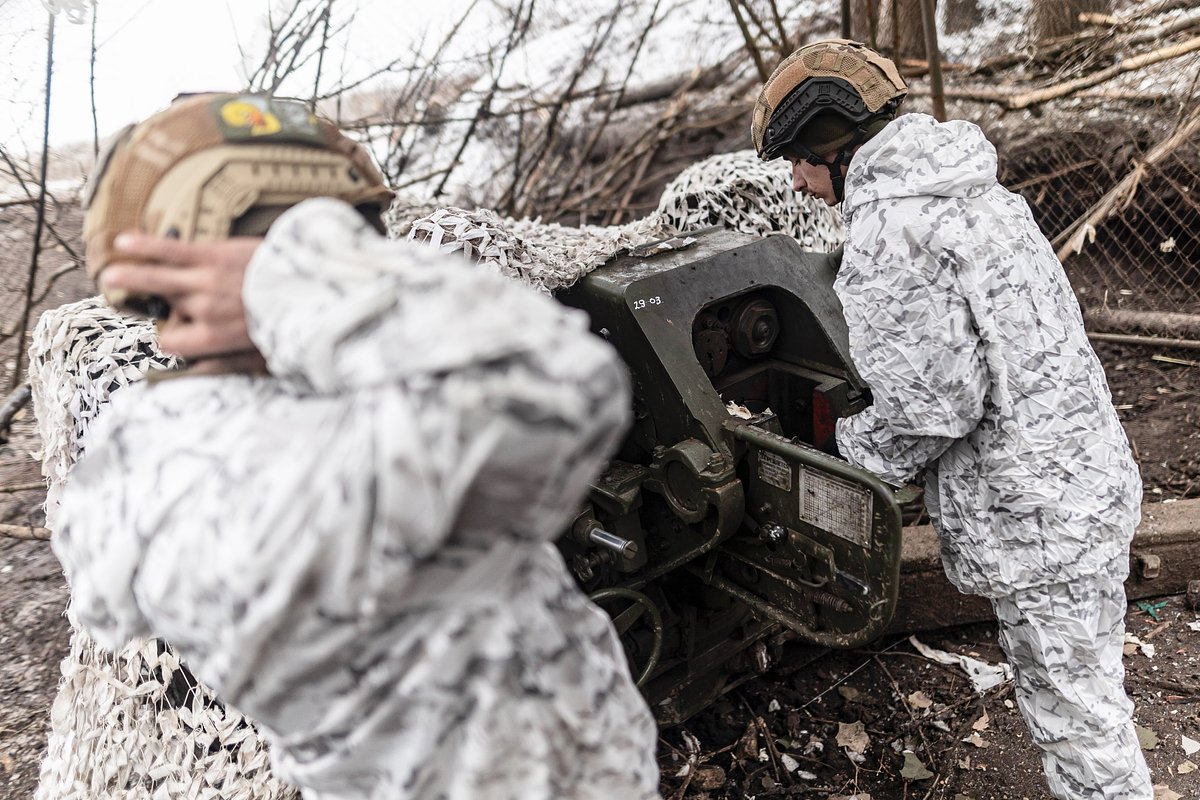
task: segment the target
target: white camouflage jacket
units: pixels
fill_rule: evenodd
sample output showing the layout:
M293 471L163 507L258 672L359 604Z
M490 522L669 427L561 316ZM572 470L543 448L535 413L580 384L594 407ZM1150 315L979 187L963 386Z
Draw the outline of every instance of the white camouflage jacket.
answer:
M910 482L926 468L927 504L939 532L944 564L952 581L963 591L1001 597L1025 588L1103 572L1126 573L1126 550L1140 516L1141 480L1112 403L1102 368L1087 340L1077 300L1050 245L1039 230L1024 200L997 184L995 150L976 126L959 120L940 124L927 115L911 114L896 119L857 152L848 171L843 212L849 229L844 259L835 284L849 324L853 362L872 389L874 406L838 423L838 445L846 459L897 483Z
M249 267L244 294L252 333L275 377L182 377L124 389L94 426L64 496L54 546L68 573L79 618L109 647L150 632L172 642L202 680L263 725L278 774L318 800L362 798L616 799L658 797L654 723L633 683L609 620L577 589L550 540L563 529L628 422L628 378L612 350L587 332L584 317L515 283L375 235L352 209L334 201L314 199L278 220Z

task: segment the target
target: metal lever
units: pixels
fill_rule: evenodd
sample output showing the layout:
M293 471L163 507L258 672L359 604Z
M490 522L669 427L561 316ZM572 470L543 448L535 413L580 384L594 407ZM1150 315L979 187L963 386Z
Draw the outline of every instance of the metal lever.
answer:
M610 550L629 560L635 559L639 551L636 542L617 535L598 527L593 527L588 533L588 542Z

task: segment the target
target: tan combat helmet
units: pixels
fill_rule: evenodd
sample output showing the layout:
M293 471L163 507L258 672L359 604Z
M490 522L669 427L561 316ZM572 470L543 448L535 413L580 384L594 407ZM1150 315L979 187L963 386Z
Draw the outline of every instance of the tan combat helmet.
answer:
M113 258L113 240L119 232L133 230L190 241L212 241L235 235L263 235L276 216L305 199L322 196L342 199L376 221L393 196L366 150L340 132L333 123L316 117L303 102L252 94L202 94L177 99L170 107L120 133L102 154L85 190L84 238L88 273L95 279ZM159 317L168 310L160 298L107 297L115 307Z
M812 43L800 48L780 64L762 88L753 111L752 138L760 158L767 160L786 155L827 166L850 161L843 154L875 133L893 116L908 90L894 63L862 44L848 40L832 39ZM835 152L839 155L831 162L809 156Z

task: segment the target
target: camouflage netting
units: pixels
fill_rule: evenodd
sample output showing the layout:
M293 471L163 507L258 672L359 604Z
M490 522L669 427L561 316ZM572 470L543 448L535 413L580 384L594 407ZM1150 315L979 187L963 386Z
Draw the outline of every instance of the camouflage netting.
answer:
M117 796L131 800L170 798L227 798L235 800L272 800L298 797L295 791L271 778L267 752L252 723L201 687L162 640L136 639L114 654L101 650L68 612L73 632L70 651L61 664L63 679L51 711L51 732L36 797L40 800L92 800ZM31 341L30 378L43 449L43 473L48 480L47 523L53 530L59 500L69 472L83 451L88 428L116 391L142 379L150 370L171 367L175 360L157 349L152 323L115 314L99 297L53 309L42 316Z
M683 171L664 191L656 210L646 217L624 225L568 227L536 221L505 219L490 211L441 208L411 222L394 211L389 216L390 234L438 247L444 252L460 252L482 265L548 293L572 285L618 252L670 236L716 226L754 235L781 233L794 237L807 249L831 253L845 239L840 212L817 200L794 193L785 161L763 162L750 150L714 156ZM407 211L418 206L406 203L401 206Z
M806 195L798 195L792 190L790 170L785 160L762 162L751 149L711 157L684 170L665 190L654 215L677 233L715 225L755 235L777 232L791 236L807 249L830 253L842 244L845 235L840 211Z
M53 707L48 754L42 766L38 800L209 798L228 800L272 800L298 797L296 791L272 777L266 747L251 722L200 686L169 646L158 640L138 640L112 655L101 650L72 618L72 648L62 663L63 680ZM816 201L794 197L786 165L761 162L749 151L711 158L686 170L665 191L657 210L648 217L622 226L570 228L536 221L506 219L486 210L435 209L426 204L399 202L387 215L392 235L428 242L446 252L460 252L480 264L548 293L570 285L621 250L678 233L718 225L752 234L779 232L794 236L808 248L830 252L843 237L840 214ZM157 348L152 324L116 314L97 297L45 313L32 341L30 377L43 444L43 471L49 483L46 520L53 530L57 502L70 469L85 446L87 428L115 391L174 363Z

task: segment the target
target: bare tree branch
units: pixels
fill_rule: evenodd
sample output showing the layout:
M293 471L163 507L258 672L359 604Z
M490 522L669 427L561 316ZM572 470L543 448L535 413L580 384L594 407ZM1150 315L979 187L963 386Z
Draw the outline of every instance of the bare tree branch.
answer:
M93 158L97 158L99 151L99 138L95 88L96 44L96 34L98 11L98 3L93 2L92 7L91 32L89 58L89 92L93 133Z
M480 121L490 115L491 104L499 88L499 84L507 59L527 33L533 16L536 0L529 0L527 11L523 18L521 12L526 8L525 0L521 0L517 10L506 46L501 54L499 64L493 74L493 79L487 95L479 106L476 114L460 142L456 152L433 194L435 198L441 197L452 173L458 164Z
M22 380L25 351L24 343L33 304L33 296L41 247L41 240L45 222L46 189L48 166L51 95L54 64L55 18L54 11L49 11L48 19L44 117L40 174L40 189L32 242L32 253L17 345L16 362L10 381L9 391L15 390Z
M742 15L739 0L728 0L729 5L739 29L742 34L745 45L753 60L761 81L765 82L769 78L769 73L766 67L754 37Z

